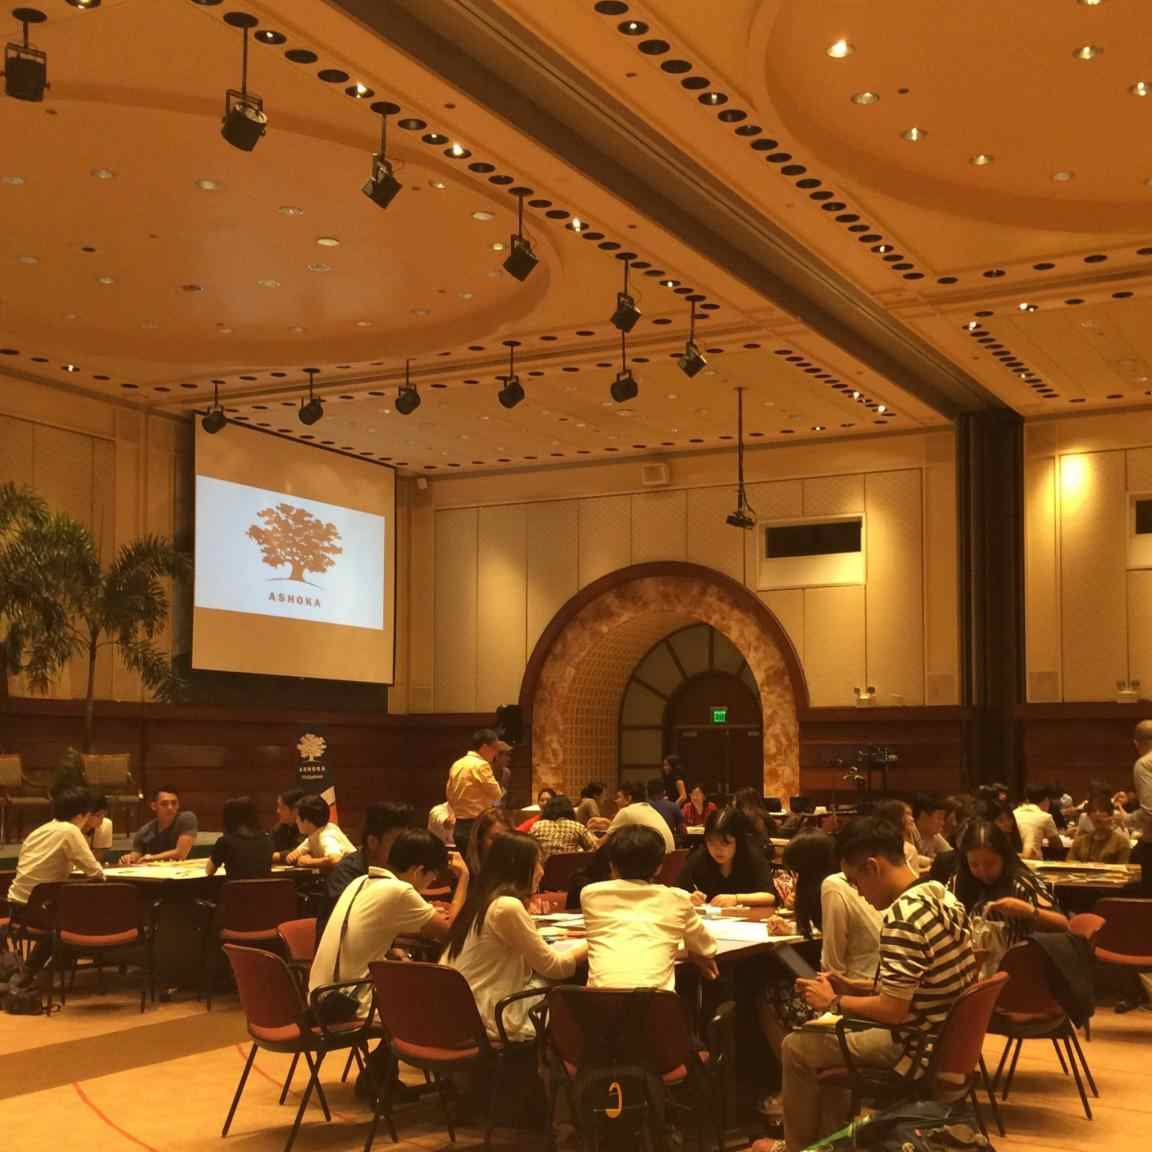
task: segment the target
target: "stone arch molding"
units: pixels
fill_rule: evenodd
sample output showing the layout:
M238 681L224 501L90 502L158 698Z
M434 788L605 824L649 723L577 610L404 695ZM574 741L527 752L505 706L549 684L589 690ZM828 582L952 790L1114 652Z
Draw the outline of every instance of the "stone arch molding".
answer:
M672 561L631 566L610 574L584 588L558 612L539 639L527 667L519 700L531 735L534 790L544 784L563 787L573 795L592 779L611 784L617 775L620 702L634 666L651 647L670 634L700 621L723 633L743 655L756 682L763 713L763 784L766 794L795 795L799 787L799 712L809 704L802 666L780 622L756 595L725 574L700 565Z

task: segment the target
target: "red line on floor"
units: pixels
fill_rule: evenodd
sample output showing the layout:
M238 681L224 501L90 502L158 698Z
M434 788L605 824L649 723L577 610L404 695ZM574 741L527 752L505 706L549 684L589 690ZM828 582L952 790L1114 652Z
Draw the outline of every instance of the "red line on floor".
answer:
M159 1150L137 1138L116 1124L99 1108L94 1104L81 1087L79 1083L74 1082L73 1087L81 1099L104 1123L121 1136L149 1152L159 1152Z
M339 1112L330 1104L330 1111L332 1116L344 1123L353 1124L363 1122L364 1117L353 1117ZM254 1061L252 1066L253 1070L278 1088L282 1088L283 1080L275 1078L259 1067L258 1063ZM235 1048L242 1059L247 1060L247 1052L243 1044L236 1044ZM307 1065L301 1062L301 1067L296 1072L307 1076L308 1072ZM290 1097L294 1096L299 1097L302 1090L292 1088L289 1093ZM309 1106L319 1108L318 1101L313 1105L314 1095Z

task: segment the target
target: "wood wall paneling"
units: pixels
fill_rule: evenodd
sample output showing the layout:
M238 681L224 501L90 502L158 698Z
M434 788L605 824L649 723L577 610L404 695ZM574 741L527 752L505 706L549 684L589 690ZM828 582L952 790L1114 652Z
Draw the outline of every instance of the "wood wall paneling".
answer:
M522 674L527 658L525 649L527 548L525 507L512 505L479 509L478 517L477 598L477 672L474 710L494 712L498 706L518 700Z
M744 579L743 563L745 543L745 533L728 525L725 520L735 507L736 498L734 489L726 487L689 489L686 495L686 558L691 562L709 566L738 580Z
M805 670L811 701L814 707L851 705L854 700L854 688L866 686L864 586L845 586L841 587L813 588L804 590L804 609L803 613Z
M1028 701L1056 701L1061 699L1061 639L1059 539L1056 496L1057 458L1045 456L1026 458L1024 467L1025 509L1026 652Z
M628 566L632 562L631 549L631 496L623 495L579 500L579 547L579 586L583 587L609 573Z
M544 629L567 600L577 593L579 568L579 505L576 500L526 504L527 587L525 652L530 653Z
M435 709L442 712L468 712L474 710L477 691L477 610L478 514L476 509L438 511L435 524Z
M924 470L924 531L923 550L925 645L924 703L931 705L955 705L960 701L958 596L957 591L957 537L956 472L954 460L930 464Z
M681 490L642 492L632 495L631 502L632 542L632 563L665 560L685 560L687 555L686 529L687 525L686 492Z

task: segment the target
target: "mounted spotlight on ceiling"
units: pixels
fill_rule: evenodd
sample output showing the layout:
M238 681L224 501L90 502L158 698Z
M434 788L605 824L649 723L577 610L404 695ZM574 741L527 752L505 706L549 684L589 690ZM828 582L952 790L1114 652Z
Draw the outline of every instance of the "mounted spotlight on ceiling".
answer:
M387 208L402 188L394 173L392 163L387 159L386 150L387 117L401 110L397 104L386 101L376 101L370 108L381 116L381 128L379 150L373 157L370 177L362 187L362 192L380 208Z
M101 4L103 0L65 0L69 5L83 11L89 11L98 8Z
M514 340L506 340L502 342L509 350L509 370L507 375L498 377L503 384L498 393L498 399L503 408L510 409L515 407L525 399L526 394L518 376L515 372L515 349L520 345L520 341Z
M205 433L215 434L221 431L229 422L220 401L218 383L214 381L213 406L203 417L201 423Z
M690 325L689 334L684 351L678 359L678 364L681 370L687 377L691 378L698 374L707 364L707 360L701 353L695 342L695 334L696 302L694 298L691 302Z
M314 378L319 369L313 368L303 369L308 377L308 398L307 402L302 401L298 414L298 418L301 423L308 426L313 425L322 419L324 415L323 401L314 395Z
M539 261L528 239L524 234L524 205L525 193L518 190L516 194L518 202L517 231L510 239L510 253L504 262L503 267L509 274L519 281L524 282L537 265Z
M255 16L241 12L227 12L223 18L225 22L243 30L242 76L240 90L230 89L226 92L226 110L222 121L221 134L228 143L243 151L252 151L266 132L268 120L260 97L247 91L248 56L250 32L259 22Z
M617 294L617 302L616 309L611 317L611 323L623 333L628 333L633 329L641 317L641 313L637 307L634 297L630 294L629 281L631 259L624 259L624 275L623 290Z
M618 403L624 403L634 399L638 396L639 387L628 365L627 356L626 330L621 330L621 368L610 388L610 393L613 400Z
M420 407L422 401L418 390L418 386L412 382L410 372L411 360L406 360L405 367L405 377L404 382L400 387L394 405L396 411L405 416L410 415Z
M6 95L13 98L33 102L43 101L45 91L49 86L47 80L47 54L31 46L29 36L29 25L42 23L48 20L46 14L40 10L20 7L13 10L12 15L22 26L22 43L10 42L6 44L4 54L4 78Z
M748 500L744 476L743 408L743 388L737 388L738 428L737 460L738 470L737 508L726 517L726 523L730 526L746 530L755 527L756 515Z

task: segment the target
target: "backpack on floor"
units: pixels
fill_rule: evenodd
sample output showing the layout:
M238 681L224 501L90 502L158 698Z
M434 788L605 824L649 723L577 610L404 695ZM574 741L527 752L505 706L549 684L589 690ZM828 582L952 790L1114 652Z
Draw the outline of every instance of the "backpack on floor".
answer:
M19 954L15 952L5 951L0 953L0 1003L9 1015L38 1015L44 1013L44 999L42 986L37 974L30 973Z
M845 1152L849 1149L871 1149L875 1152L948 1152L952 1150L971 1149L981 1152L993 1152L993 1147L974 1123L974 1117L964 1102L951 1105L931 1100L904 1103L863 1119L856 1119L844 1128L811 1146L806 1152Z

